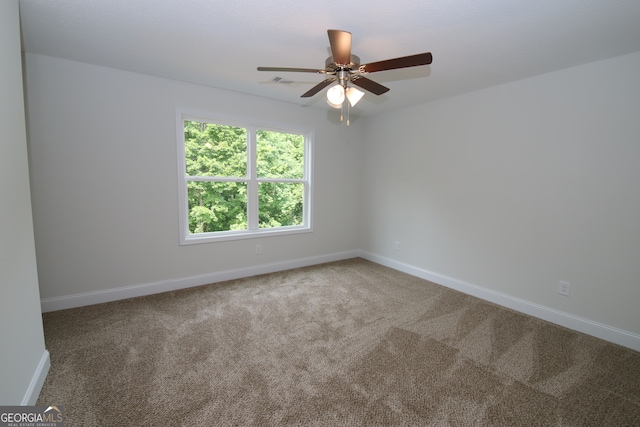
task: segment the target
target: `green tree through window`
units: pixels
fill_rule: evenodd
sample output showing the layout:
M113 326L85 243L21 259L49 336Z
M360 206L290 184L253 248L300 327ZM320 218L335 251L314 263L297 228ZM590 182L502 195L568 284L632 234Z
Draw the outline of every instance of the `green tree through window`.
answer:
M304 137L300 135L260 130L257 133L257 173L258 179L270 178L275 179L302 179L304 167ZM259 217L259 228L301 225L303 221L303 184L296 182L287 182L268 181L259 183L258 197Z
M308 162L308 135L300 132L256 128L251 126L241 127L208 122L202 119L183 118L184 138L184 180L186 207L187 234L192 236L217 234L237 236L249 235L253 232L270 229L309 229L308 214L309 181L307 168Z

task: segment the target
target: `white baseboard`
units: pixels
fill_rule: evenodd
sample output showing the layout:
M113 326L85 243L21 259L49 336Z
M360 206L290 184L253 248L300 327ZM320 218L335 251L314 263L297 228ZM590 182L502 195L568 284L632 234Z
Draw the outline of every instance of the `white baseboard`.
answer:
M41 300L42 313L148 295L241 278L352 258L361 257L368 260L485 300L543 320L639 351L640 351L640 335L547 307L473 284L396 261L392 259L360 250L355 250L250 267L143 284L53 298Z
M31 406L35 405L39 396L50 368L50 353L45 349L44 352L34 374L21 403L22 406Z
M640 335L570 314L495 291L473 284L396 261L392 259L364 251L359 251L359 256L368 260L438 284L479 298L552 323L602 339L640 352Z
M280 262L269 264L264 264L246 268L230 270L142 284L116 288L100 291L82 293L59 297L43 299L41 301L41 309L43 313L119 300L165 292L247 277L319 264L357 257L359 252L355 250Z

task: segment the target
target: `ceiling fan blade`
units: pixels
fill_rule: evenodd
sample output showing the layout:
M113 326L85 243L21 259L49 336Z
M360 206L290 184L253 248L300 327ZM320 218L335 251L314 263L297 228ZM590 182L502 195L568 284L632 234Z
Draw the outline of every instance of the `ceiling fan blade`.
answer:
M351 78L351 82L355 85L375 94L376 95L380 95L390 90L390 89L374 81L362 76L355 75Z
M328 33L333 59L336 64L347 65L351 63L351 33L346 31L329 29Z
M258 72L259 71L264 71L287 72L301 72L316 73L325 74L326 70L315 69L301 68L297 68L275 67L257 67Z
M369 73L394 69L418 66L431 64L432 60L432 54L428 52L419 54L370 63L361 66L360 69L363 72Z
M302 98L311 97L332 83L332 82L337 81L337 78L330 78L321 82L302 95L301 96Z

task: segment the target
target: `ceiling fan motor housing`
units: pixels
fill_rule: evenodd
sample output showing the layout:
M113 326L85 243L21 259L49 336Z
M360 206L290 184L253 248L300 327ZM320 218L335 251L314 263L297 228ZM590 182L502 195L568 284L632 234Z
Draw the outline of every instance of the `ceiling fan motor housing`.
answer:
M351 54L350 59L350 63L345 65L339 65L335 63L332 56L328 57L325 62L325 68L327 72L332 72L343 69L344 70L357 70L360 66L360 58L356 55Z

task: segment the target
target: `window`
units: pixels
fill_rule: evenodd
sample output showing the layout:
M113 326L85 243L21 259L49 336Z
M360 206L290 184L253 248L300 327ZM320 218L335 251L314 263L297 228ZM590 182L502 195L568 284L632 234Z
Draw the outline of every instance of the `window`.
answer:
M239 119L211 117L205 114L195 114L178 111L178 145L180 213L180 232L181 244L196 243L311 231L311 158L312 131L285 126L268 125Z

